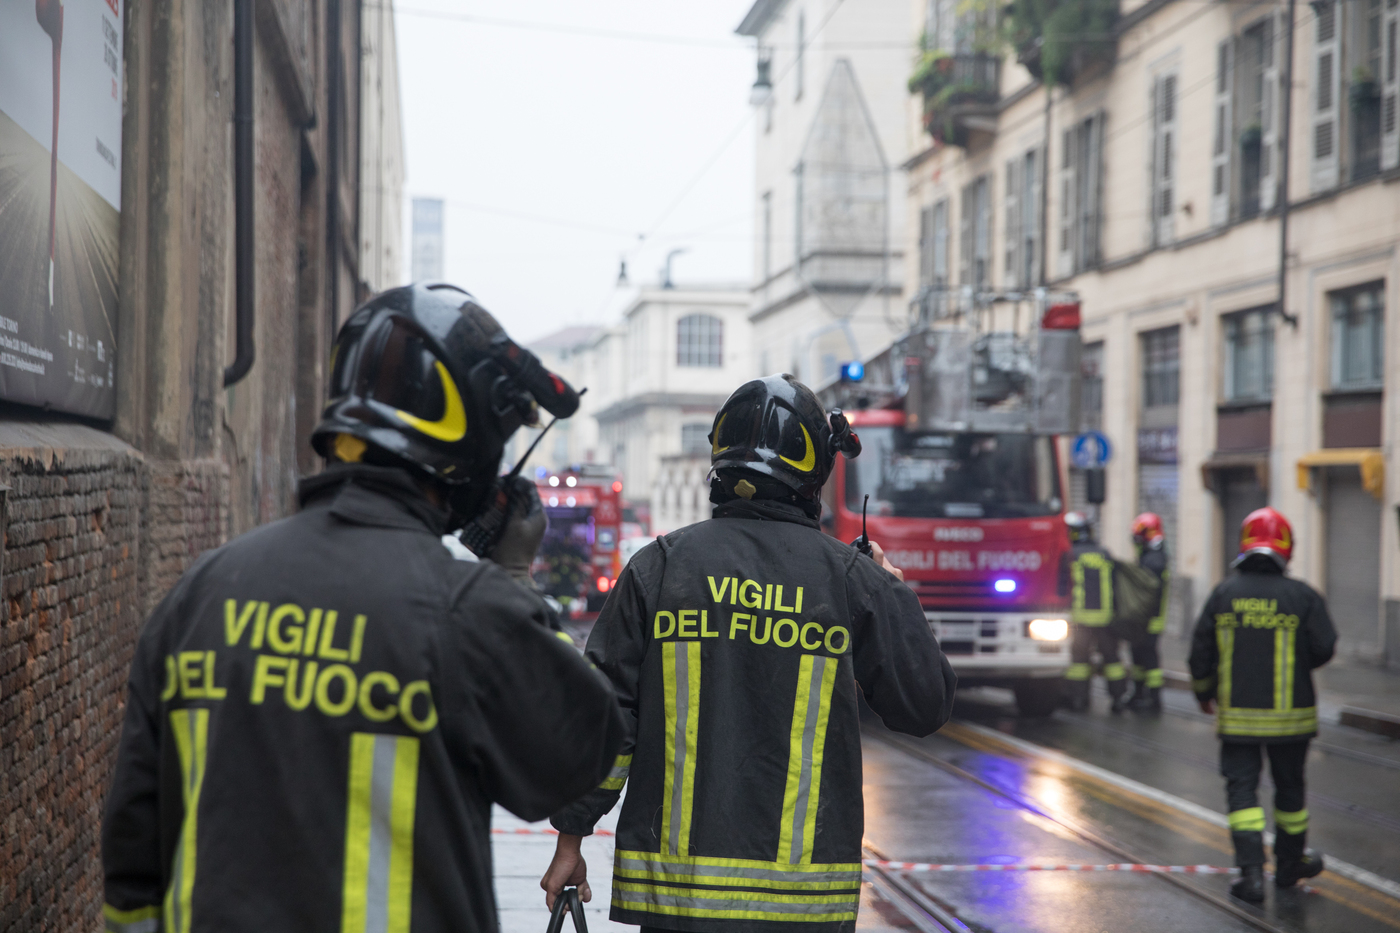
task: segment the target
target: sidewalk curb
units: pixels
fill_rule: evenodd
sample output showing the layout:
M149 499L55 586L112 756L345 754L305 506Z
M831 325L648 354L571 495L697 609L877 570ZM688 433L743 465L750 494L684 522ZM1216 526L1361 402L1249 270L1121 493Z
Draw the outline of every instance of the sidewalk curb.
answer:
M1400 717L1377 711L1349 706L1341 706L1339 713L1340 724L1394 739L1400 739ZM1187 674L1164 669L1164 686L1191 691L1191 680Z

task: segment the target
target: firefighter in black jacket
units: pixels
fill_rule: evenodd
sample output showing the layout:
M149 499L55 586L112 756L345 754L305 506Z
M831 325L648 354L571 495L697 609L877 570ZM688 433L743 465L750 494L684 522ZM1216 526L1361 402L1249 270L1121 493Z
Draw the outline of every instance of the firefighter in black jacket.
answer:
M606 774L626 731L608 683L546 625L545 603L501 568L526 566L543 533L543 513L531 484L518 484L490 562L455 561L439 540L444 528L476 516L500 491L495 477L505 439L541 404L567 411L577 397L514 344L470 296L447 285L386 291L357 310L343 326L334 348L331 399L312 442L332 465L300 486L300 514L250 532L199 559L157 608L138 638L116 768L102 830L106 929L112 933L195 933L216 930L321 933L495 930L489 828L493 801L526 819L540 819L592 788Z
M1071 662L1064 676L1066 689L1065 702L1071 710L1082 711L1088 709L1092 668L1092 652L1097 649L1102 658L1102 670L1115 712L1121 712L1126 703L1126 670L1119 657L1119 640L1111 627L1113 616L1113 559L1107 550L1095 542L1091 522L1080 512L1068 512L1064 518L1071 547L1062 559L1059 574L1059 594L1071 596Z
M1196 626L1189 662L1194 690L1203 712L1216 714L1221 747L1221 771L1227 782L1228 817L1241 876L1232 886L1231 894L1253 903L1262 903L1265 814L1255 795L1266 751L1275 788L1275 884L1286 888L1323 871L1323 856L1306 848L1308 815L1305 804L1304 768L1309 741L1317 732L1317 711L1311 671L1332 658L1337 637L1323 598L1307 584L1283 575L1292 551L1292 530L1285 518L1270 507L1252 512L1243 522L1237 574L1218 584L1205 604Z
M825 413L812 391L785 374L752 381L739 388L718 412L711 434L714 518L661 537L630 560L590 636L586 654L612 681L635 732L610 777L593 793L553 817L560 834L555 859L541 883L551 903L564 884L587 884L578 842L629 787L617 831L611 918L660 930L853 931L860 894L863 813L858 690L891 729L920 736L936 731L950 715L956 678L931 632L916 596L888 567L819 531L820 493L838 452L858 454L860 444L839 412Z
M1161 591L1157 614L1148 621L1146 634L1131 643L1134 690L1128 702L1129 708L1137 712L1161 713L1161 691L1164 681L1157 641L1165 627L1165 619L1169 598L1169 563L1161 517L1154 513L1145 512L1135 518L1132 528L1132 538L1138 554L1138 565L1156 575L1160 583Z

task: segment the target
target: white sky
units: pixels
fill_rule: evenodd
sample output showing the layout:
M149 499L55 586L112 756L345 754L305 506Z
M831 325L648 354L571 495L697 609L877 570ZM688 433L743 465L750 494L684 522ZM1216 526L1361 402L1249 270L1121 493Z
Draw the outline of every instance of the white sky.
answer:
M748 96L755 69L751 42L732 33L753 1L749 0L395 0L407 170L405 194L446 200L444 277L472 292L517 339L530 340L572 324L605 323L621 256L626 253L632 283L655 283L670 248L686 247L673 266L675 281L748 283L751 266L753 139ZM648 35L648 41L579 34L588 31Z

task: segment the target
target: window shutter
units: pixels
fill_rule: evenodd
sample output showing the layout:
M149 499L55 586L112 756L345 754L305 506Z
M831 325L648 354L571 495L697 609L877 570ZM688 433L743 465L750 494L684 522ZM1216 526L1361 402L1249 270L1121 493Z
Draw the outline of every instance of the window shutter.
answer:
M933 248L932 226L933 206L921 207L919 218L919 282L921 286L931 285L933 272L932 252Z
M1021 185L1020 180L1020 160L1013 158L1006 163L1005 176L1005 228L1004 232L1005 264L1004 287L1010 290L1020 289L1024 284L1020 280L1021 221L1020 202Z
M1175 192L1174 187L1176 149L1175 145L1177 108L1177 76L1173 73L1160 76L1155 80L1154 107L1156 127L1154 151L1154 178L1152 210L1154 245L1170 243L1174 237Z
M1313 192L1337 186L1339 177L1339 122L1340 70L1338 33L1340 9L1334 0L1325 0L1316 6L1315 27L1313 99L1310 146L1311 150L1311 185Z
M966 287L972 285L972 272L974 252L973 240L975 201L975 183L963 187L961 202L959 238L960 261L958 282L960 286Z
M1085 176L1082 182L1081 214L1080 229L1081 244L1078 265L1080 269L1097 267L1100 260L1100 236L1103 162L1102 153L1105 112L1100 110L1084 123L1084 152L1081 168Z
M1233 65L1234 47L1232 39L1219 44L1217 51L1217 69L1215 86L1210 215L1212 225L1223 225L1229 221L1231 188L1231 157L1235 137L1232 108L1234 85Z
M1262 23L1264 29L1261 101L1261 135L1259 175L1259 200L1261 212L1267 212L1276 205L1279 186L1278 170L1279 124L1278 102L1279 98L1281 53L1277 50L1275 20L1271 18Z
M949 280L949 254L948 250L949 232L949 200L945 198L934 207L933 281L936 287L945 288Z
M1383 16L1382 33L1382 45L1381 149L1380 162L1382 170L1392 169L1400 166L1400 59L1400 0L1386 0L1386 9Z
M993 264L991 188L993 175L989 173L979 177L974 185L977 197L975 249L976 253L974 258L976 287L980 290L989 288Z
M1075 219L1078 215L1075 170L1077 159L1077 135L1074 130L1067 130L1062 135L1062 166L1060 172L1057 276L1063 278L1074 274L1074 235Z
M1021 215L1022 219L1022 237L1021 274L1023 288L1033 288L1040 284L1041 277L1040 218L1041 214L1042 168L1045 151L1043 147L1025 153L1022 185L1023 195Z

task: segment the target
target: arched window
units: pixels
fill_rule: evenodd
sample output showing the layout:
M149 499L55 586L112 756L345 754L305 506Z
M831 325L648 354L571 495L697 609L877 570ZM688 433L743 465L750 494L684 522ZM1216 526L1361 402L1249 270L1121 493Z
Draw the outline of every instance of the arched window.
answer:
M717 317L705 314L691 314L680 319L677 326L677 364L681 366L704 367L722 367L723 322Z

